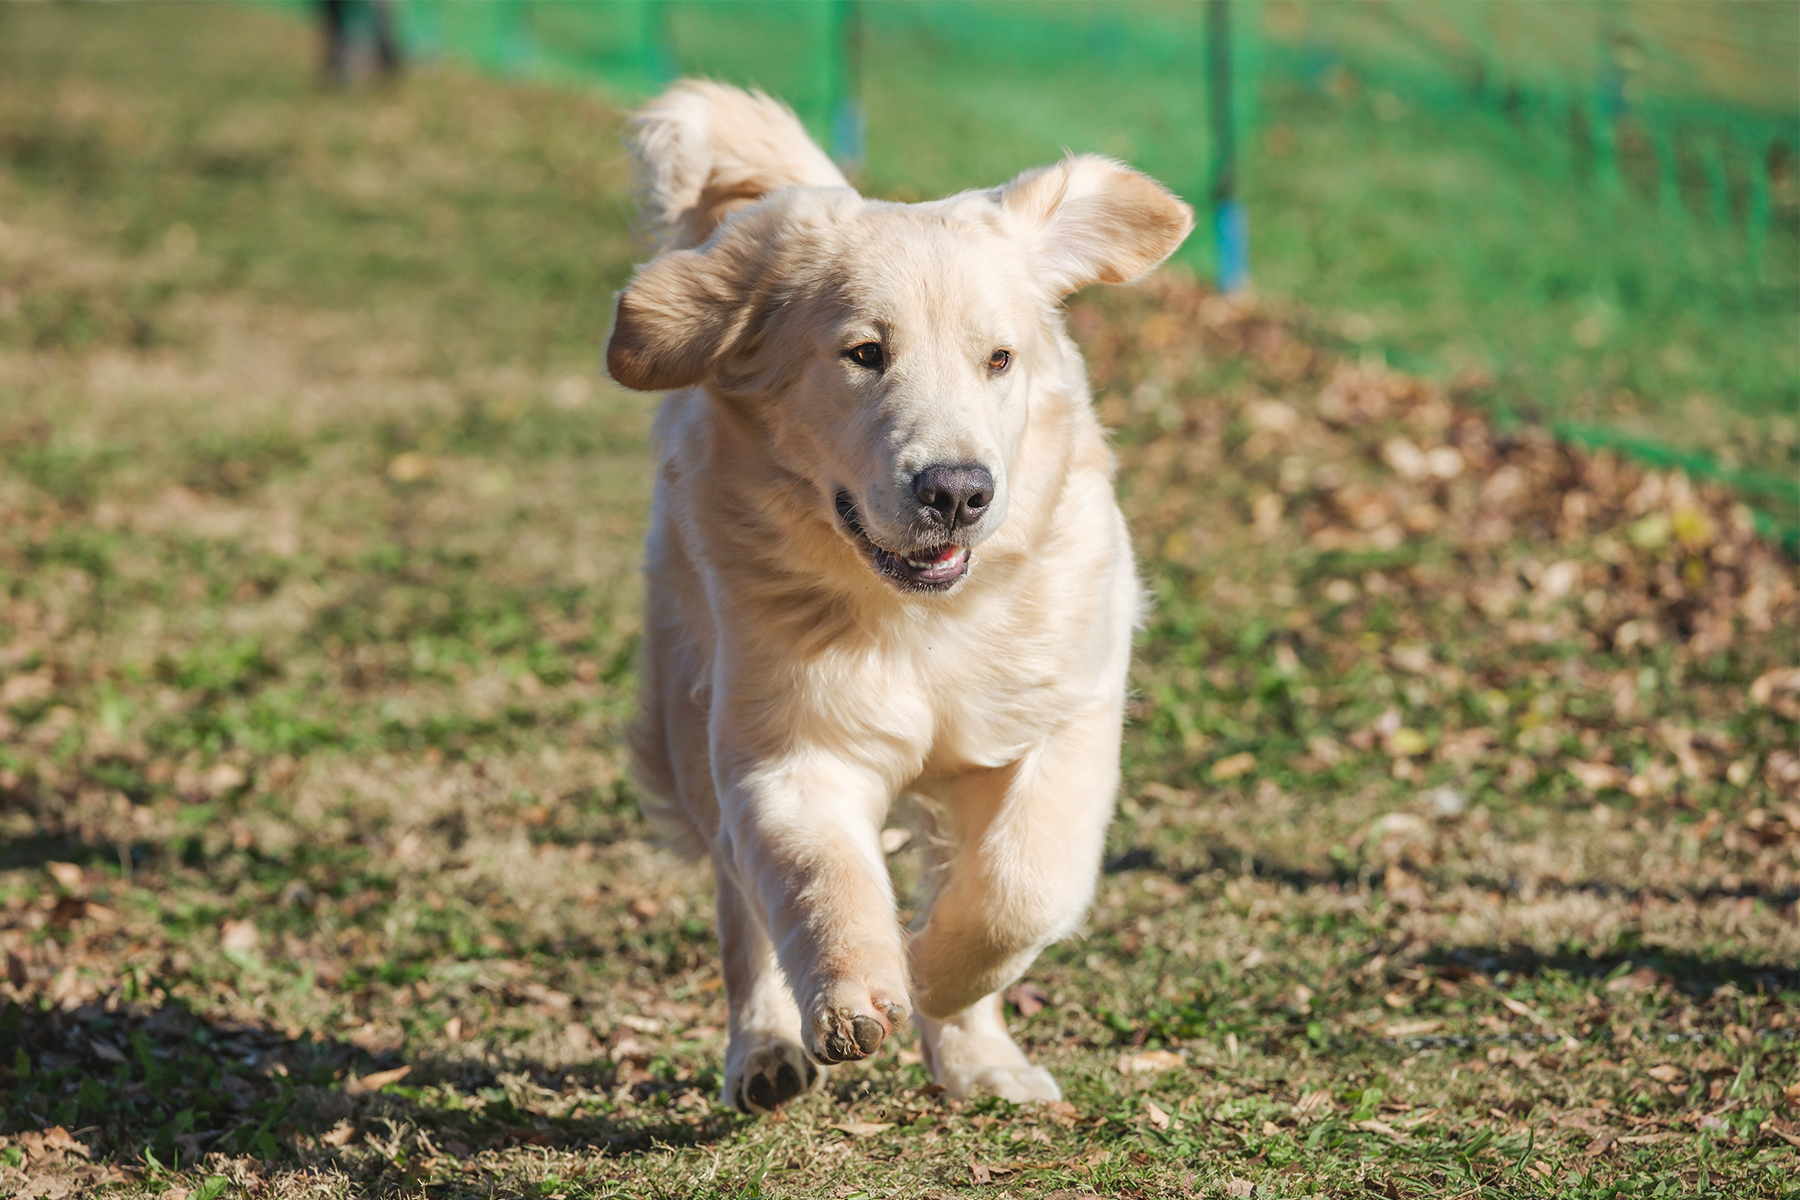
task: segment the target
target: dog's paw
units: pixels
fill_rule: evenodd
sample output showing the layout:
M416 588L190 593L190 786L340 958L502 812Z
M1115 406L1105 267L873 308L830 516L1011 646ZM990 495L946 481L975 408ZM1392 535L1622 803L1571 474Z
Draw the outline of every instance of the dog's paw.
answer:
M1061 1100L1060 1088L1051 1073L1033 1064L1006 1030L997 994L944 1021L920 1017L921 1049L933 1079L951 1098L964 1099L980 1094L990 1094L1017 1103Z
M770 1113L798 1096L819 1089L827 1070L810 1061L799 1045L784 1039L764 1041L745 1052L731 1054L722 1099L740 1112L751 1114Z
M1040 1067L1027 1065L1022 1067L1004 1066L981 1066L946 1069L937 1081L951 1098L964 1099L977 1095L992 1095L1016 1103L1059 1101L1062 1097L1059 1085L1048 1071Z
M875 1054L883 1042L909 1015L905 1004L889 993L872 989L859 981L843 980L825 989L813 1007L805 1032L808 1054L821 1063L835 1063L865 1059Z

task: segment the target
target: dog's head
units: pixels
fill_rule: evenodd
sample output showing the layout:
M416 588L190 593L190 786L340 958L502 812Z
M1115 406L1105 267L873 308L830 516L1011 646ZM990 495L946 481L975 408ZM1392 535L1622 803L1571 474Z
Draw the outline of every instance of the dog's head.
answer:
M916 206L866 200L851 191L780 105L715 85L683 85L659 103L687 124L672 131L654 106L642 120L636 144L662 218L677 231L678 246L641 267L620 299L606 361L615 381L645 391L704 385L756 423L775 467L804 483L817 515L857 545L875 571L906 591L948 591L969 573L971 549L1005 521L1016 458L1032 404L1066 403L1067 356L1057 309L1063 297L1086 284L1129 282L1164 261L1192 228L1192 211L1149 178L1107 159L1083 154L1024 174L1003 187ZM747 144L766 158L758 163L737 153ZM715 150L733 131L732 151Z

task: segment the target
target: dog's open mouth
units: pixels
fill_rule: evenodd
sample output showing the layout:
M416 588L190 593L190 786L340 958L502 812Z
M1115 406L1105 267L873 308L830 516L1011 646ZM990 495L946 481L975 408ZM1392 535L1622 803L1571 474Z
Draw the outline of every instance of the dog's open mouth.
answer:
M901 551L887 549L873 541L862 526L856 505L848 493L839 493L835 501L837 513L844 527L869 558L876 571L904 588L925 591L946 591L968 574L972 556L968 547L949 542Z

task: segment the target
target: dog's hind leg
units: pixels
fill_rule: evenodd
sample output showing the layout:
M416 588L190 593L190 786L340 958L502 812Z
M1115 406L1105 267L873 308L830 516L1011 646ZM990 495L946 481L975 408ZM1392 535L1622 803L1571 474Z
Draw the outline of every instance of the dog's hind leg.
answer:
M717 870L718 921L730 1026L723 1101L746 1113L767 1112L821 1085L826 1069L811 1062L802 1049L801 1016L763 925L727 868Z
M921 1047L925 1063L934 1080L954 1098L964 1098L977 1093L991 1094L1016 1103L1061 1100L1060 1088L1049 1071L1032 1064L1007 1031L999 992L987 996L946 1020L938 1021L920 1014L916 1017L921 1033Z
M1005 1029L998 992L1017 978L1044 947L1075 930L1090 903L1117 786L1122 703L1102 705L1065 724L1014 764L956 779L934 807L935 824L945 839L943 868L929 912L909 944L909 957L924 1052L936 1081L955 1097L988 1090L1013 1100L1059 1099L1058 1087L1046 1071L1031 1065Z

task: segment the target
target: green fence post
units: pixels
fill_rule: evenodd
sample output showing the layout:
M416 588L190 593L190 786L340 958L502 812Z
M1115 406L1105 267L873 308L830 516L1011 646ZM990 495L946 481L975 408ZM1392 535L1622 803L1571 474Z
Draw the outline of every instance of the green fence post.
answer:
M1707 180L1712 221L1721 231L1731 226L1730 193L1725 154L1726 134L1716 129L1709 129L1699 140L1699 151L1703 170Z
M1639 105L1639 114L1656 158L1658 203L1664 220L1670 220L1686 215L1680 196L1679 177L1679 164L1674 136L1671 130L1673 119L1669 113Z
M826 81L825 93L831 155L846 176L853 178L861 172L865 159L865 117L861 97L862 10L859 0L833 0L829 7L824 49Z
M1249 281L1249 254L1246 215L1237 188L1236 116L1233 105L1231 0L1208 0L1208 63L1209 101L1213 146L1210 195L1214 228L1216 285L1223 294L1244 291Z
M1553 80L1545 82L1542 98L1542 112L1541 135L1544 147L1543 161L1550 164L1560 181L1566 182L1576 177L1573 165L1576 159L1573 143L1573 117L1570 98L1564 90Z
M1595 182L1601 192L1608 195L1616 193L1620 186L1612 105L1606 84L1602 84L1589 93L1587 109L1590 140L1593 158L1593 173Z
M1772 202L1769 163L1771 144L1761 130L1746 129L1741 137L1749 158L1749 200L1746 227L1746 247L1749 266L1753 276L1759 276L1763 267L1766 241L1771 220Z
M527 9L528 0L505 0L496 6L497 27L493 61L498 72L503 75L522 76L529 75L537 65L535 45Z
M673 39L671 35L669 5L662 0L634 0L635 20L633 28L635 58L646 83L646 91L654 92L673 79L676 73Z

